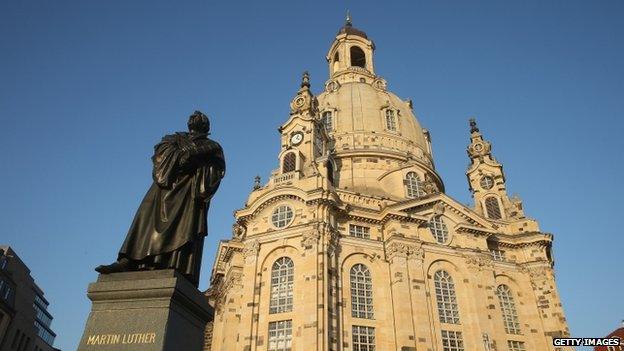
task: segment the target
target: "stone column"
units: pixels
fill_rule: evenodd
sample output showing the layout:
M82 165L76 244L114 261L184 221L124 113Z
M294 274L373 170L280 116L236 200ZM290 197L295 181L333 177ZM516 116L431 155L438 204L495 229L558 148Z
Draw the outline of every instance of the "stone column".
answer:
M386 257L389 262L390 274L390 281L392 297L392 307L393 309L397 348L401 350L416 350L416 340L414 326L414 322L411 317L415 315L412 307L410 289L410 275L408 265L408 255L417 250L416 245L393 241L386 245Z

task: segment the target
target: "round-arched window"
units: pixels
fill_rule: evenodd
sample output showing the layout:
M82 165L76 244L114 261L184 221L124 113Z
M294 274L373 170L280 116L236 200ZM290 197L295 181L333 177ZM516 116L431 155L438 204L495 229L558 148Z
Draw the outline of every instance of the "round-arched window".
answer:
M425 194L421 186L420 178L418 176L415 172L408 172L405 177L404 182L406 188L407 198L418 198L424 196Z
M372 319L374 318L373 311L373 291L371 275L369 270L364 264L356 264L351 268L350 273L351 294L352 302L352 317L361 318Z
M502 216L497 197L492 196L485 198L485 205L487 217L493 219L500 219L503 217Z
M521 333L519 320L515 302L510 288L506 285L503 284L498 286L496 293L498 297L506 332L509 334L519 334Z
M436 241L443 244L447 242L449 238L449 233L448 228L444 221L443 222L442 216L439 215L432 218L429 223L429 227L432 234Z
M272 213L271 220L272 224L277 228L284 228L288 226L292 221L294 217L294 213L290 206L286 205L280 205L274 209Z
M293 305L294 266L293 260L288 257L281 257L274 262L271 273L271 286L270 309L270 313L279 313L292 311Z
M366 60L364 51L359 47L357 46L352 46L350 49L351 62L351 66L355 66L363 68L367 67L366 66Z
M290 152L283 157L283 162L282 173L286 173L294 171L296 168L296 156L294 152Z

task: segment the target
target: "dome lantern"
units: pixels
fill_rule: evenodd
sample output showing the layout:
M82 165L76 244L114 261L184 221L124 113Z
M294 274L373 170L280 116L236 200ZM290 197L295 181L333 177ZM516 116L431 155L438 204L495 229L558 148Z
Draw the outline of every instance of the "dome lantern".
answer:
M347 15L347 19L345 25L341 27L328 53L327 58L329 65L330 77L339 79L340 82L357 81L370 81L375 77L373 61L373 56L375 47L373 42L369 40L365 32L353 27L350 15Z

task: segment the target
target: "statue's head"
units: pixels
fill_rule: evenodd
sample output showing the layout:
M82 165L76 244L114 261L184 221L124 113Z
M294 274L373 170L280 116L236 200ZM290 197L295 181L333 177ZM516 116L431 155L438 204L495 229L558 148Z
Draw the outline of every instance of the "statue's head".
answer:
M208 117L200 111L196 111L189 117L188 124L188 128L190 132L201 133L208 133L210 129L210 123Z

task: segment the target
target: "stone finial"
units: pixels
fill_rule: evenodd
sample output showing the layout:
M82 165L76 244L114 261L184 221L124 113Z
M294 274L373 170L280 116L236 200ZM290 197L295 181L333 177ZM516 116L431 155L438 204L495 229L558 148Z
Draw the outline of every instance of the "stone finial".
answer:
M471 118L469 119L470 129L471 127L470 131L471 133L478 132L479 132L479 130L477 126L476 120L475 118Z
M308 71L305 71L302 76L301 86L302 88L305 87L309 88L310 86L310 77Z
M254 182L253 189L256 190L260 188L261 177L258 175L257 174L254 178Z

